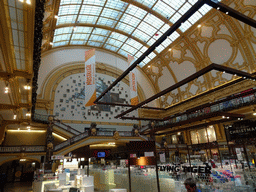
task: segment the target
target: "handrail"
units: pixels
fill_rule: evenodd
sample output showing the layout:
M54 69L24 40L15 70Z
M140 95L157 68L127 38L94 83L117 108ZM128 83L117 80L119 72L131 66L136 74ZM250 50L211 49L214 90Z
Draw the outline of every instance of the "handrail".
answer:
M28 152L45 152L46 150L45 146L44 145L41 145L37 146L6 146L0 147L0 153L13 153Z
M193 111L189 112L189 113L173 117L169 119L162 122L156 122L155 128L157 129L159 128L163 128L167 126L171 126L173 124L180 123L196 117L203 117L204 115L208 115L212 113L220 112L224 112L236 109L242 107L250 105L254 103L256 103L256 97L251 97L251 96L256 94L256 90L252 90L249 95L245 95L238 97L233 97L229 100L226 100L222 102L214 103L213 104L201 109L202 110ZM141 133L148 129L149 127L145 126L147 127L141 129L140 132ZM235 100L237 102L232 102Z
M65 130L66 131L71 132L71 133L76 135L81 134L81 132L75 129L70 126L65 124L66 123L61 122L61 120L55 119L53 119L53 123L54 125L59 127L60 128ZM49 119L48 121L49 116L52 116L50 115L44 115L35 113L34 116L33 120L40 123L49 124ZM60 126L62 125L66 127L64 127Z
M69 146L81 140L91 136L101 137L102 136L108 136L113 137L114 135L114 131L97 131L96 135L90 135L89 131L87 131L85 132L80 134L72 137L69 139L55 146L54 150L57 151L64 148L65 147ZM134 137L133 133L130 131L118 131L120 137Z
M75 129L70 126L63 123L59 120L55 120L53 124L56 126L58 126L58 127L63 129L69 132L71 132L71 133L76 135L81 134L81 132ZM60 126L61 125L66 126L65 127L65 128ZM56 124L59 123L60 125Z

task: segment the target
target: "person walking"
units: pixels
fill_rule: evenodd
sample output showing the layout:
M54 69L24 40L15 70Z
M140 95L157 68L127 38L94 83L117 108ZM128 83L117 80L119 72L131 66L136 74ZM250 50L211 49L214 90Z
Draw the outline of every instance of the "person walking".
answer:
M187 190L187 192L201 192L201 190L197 189L196 182L193 178L187 178L184 183L185 187Z

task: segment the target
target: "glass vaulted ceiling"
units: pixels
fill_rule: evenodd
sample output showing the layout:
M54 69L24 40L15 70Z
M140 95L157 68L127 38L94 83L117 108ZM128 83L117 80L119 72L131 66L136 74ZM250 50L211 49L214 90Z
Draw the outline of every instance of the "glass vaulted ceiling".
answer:
M174 23L198 1L196 0L134 0L135 4L143 4L139 7L134 5L120 0L61 0L58 15L57 25L55 30L53 42L53 47L68 45L85 45L104 48L113 51L126 57L128 53L136 58L135 59L139 58L162 34L168 30L173 23ZM158 47L139 64L141 68L167 47L176 39L180 36L180 33L174 32ZM189 28L205 14L211 9L208 5L204 5L184 23L179 28L181 32L185 32ZM151 9L166 18L168 19L164 21L140 7L147 7Z

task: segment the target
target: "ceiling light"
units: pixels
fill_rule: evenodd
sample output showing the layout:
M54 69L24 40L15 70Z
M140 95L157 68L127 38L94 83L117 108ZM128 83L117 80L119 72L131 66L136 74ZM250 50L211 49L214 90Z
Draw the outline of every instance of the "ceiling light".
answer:
M20 159L20 161L26 161L26 159Z
M222 72L225 73L225 71Z
M60 17L57 15L55 15L54 18L57 19Z
M237 76L235 73L234 76Z
M27 5L28 4L31 4L31 1L30 0L26 0Z
M5 89L4 93L7 93L5 94L9 93L9 88L7 83Z
M222 118L225 118L225 116L222 116Z
M52 46L53 44L53 42L48 43Z
M28 125L27 128L28 129L30 129L32 127Z
M171 49L170 47L169 51L173 50Z
M225 13L228 14L228 12Z
M150 68L150 65L147 67Z
M24 0L19 0L20 2L24 2Z
M256 112L254 112L253 115L256 116Z
M196 27L200 28L201 26L201 24L200 24Z
M17 115L15 113L13 119L16 119L17 117Z
M32 88L28 85L25 85L24 88L26 90L30 90Z
M30 111L29 113L28 111L26 114L27 117L30 117L31 115Z
M229 117L226 118L229 119Z
M76 31L77 29L77 27L74 27L73 30Z
M221 7L217 7L217 10L221 9L219 8Z
M240 118L237 119L240 120Z

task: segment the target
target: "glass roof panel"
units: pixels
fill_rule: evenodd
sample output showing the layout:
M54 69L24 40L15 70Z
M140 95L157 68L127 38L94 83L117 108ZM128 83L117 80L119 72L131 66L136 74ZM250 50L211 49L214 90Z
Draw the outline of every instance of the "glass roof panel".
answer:
M156 28L159 29L157 28L163 27L161 26L165 23L164 22L155 16L151 14L147 14L145 18L144 17L144 21ZM153 21L155 22L152 22Z
M135 17L125 13L120 20L121 22L129 24L134 27L138 27L137 26L141 21L141 20Z
M73 29L73 27L64 27L62 28L56 29L54 35L57 35L65 33L71 33Z
M53 47L62 46L66 45L70 42L68 41L61 41L63 42L58 42L53 44Z
M70 41L70 44L73 45L84 45L85 43L85 41Z
M150 36L141 31L142 30L137 29L133 32L133 36L136 37L145 42L149 40L150 38Z
M129 34L133 33L132 32L135 28L127 24L120 22L119 22L116 27L116 29L122 30L123 31Z
M71 34L60 34L62 35L58 35L54 36L54 38L53 42L57 42L65 40L68 40L70 38Z
M77 16L80 6L81 5L67 5L63 6L60 6L59 11L59 16L66 15L71 15L76 14Z
M91 33L91 32L93 28L91 27L82 27L78 26L77 28L76 26L76 30L75 33Z
M106 43L104 46L104 48L108 49L112 51L116 52L119 48L108 44Z
M117 52L120 53L122 55L126 57L128 56L128 53L125 51L121 49Z
M138 29L139 29L145 33L151 36L155 34L157 30L157 29L148 24L144 22L141 22L139 26L138 25Z
M128 3L123 2L119 0L108 0L106 6L107 7L118 10L123 11L124 11L126 7L128 4Z
M89 5L82 5L80 12L80 15L90 15L99 16L100 13L102 9L102 7L95 6Z
M57 21L57 25L68 23L75 23L75 21L77 17L77 15L71 15L67 16L63 16L59 17Z
M149 46L153 45L170 27L174 23L195 4L199 0L134 0L136 5L131 4L120 0L60 0L60 4L57 22L57 25L63 25L63 27L58 26L54 33L53 43L53 47L67 45L86 45L100 47L113 51L126 57L128 53L138 58L147 50ZM160 53L171 45L179 36L199 20L205 14L210 10L210 6L204 5L185 22L180 26L179 31L176 31L157 47L155 53L152 53L139 64L143 66L156 56L156 51ZM155 12L170 20L166 23L163 19L159 18ZM144 8L145 6L150 8L153 11L149 13ZM141 4L144 6L135 6Z
M109 43L107 44L112 45L118 47L122 46L123 42L113 39L109 38L108 39L106 43Z
M89 41L88 41L87 45L99 47L103 44L101 42Z
M97 20L98 17L96 16L90 16L84 15L80 15L78 18L78 22L80 23L84 23L95 24Z
M187 2L188 3L186 3L180 8L178 12L182 15L186 13L192 6L192 5Z
M157 48L156 46L156 51L159 53L163 51L165 48L164 46L160 44Z
M103 25L107 26L112 27L116 24L117 21L114 20L109 18L100 17L98 20L97 25Z
M105 29L97 28L95 28L92 33L93 34L104 35L105 36L109 35L110 31Z
M151 53L147 56L151 59L152 59L157 55L153 52Z
M83 40L88 39L90 34L73 34L71 40Z
M133 56L138 50L127 44L124 44L121 49L122 49L132 54Z
M110 36L111 38L118 39L118 40L123 42L126 41L126 40L128 37L119 33L113 32L112 32Z
M94 5L103 6L104 5L106 0L83 0L83 4L90 4Z
M202 13L201 15L198 11L196 12L188 19L191 24L193 24L197 22L202 16Z
M118 20L120 18L121 14L121 12L119 11L107 8L104 8L102 14L101 12L101 17L104 17Z
M92 41L96 41L101 42L105 41L106 37L98 35L91 35L90 38L89 42L91 40Z
M143 45L142 44L138 42L133 39L129 39L126 43L136 48L136 49L140 49Z
M171 7L162 1L158 1L154 7L153 6L153 10L154 10L162 15L167 18L170 18L175 12L175 10Z
M71 4L81 4L82 0L61 0L60 5Z
M178 28L181 29L182 32L185 32L190 26L191 28L191 23L188 21L185 22Z
M136 17L140 19L143 19L144 17L147 13L146 11L140 8L130 4L126 11L126 13L127 13Z

